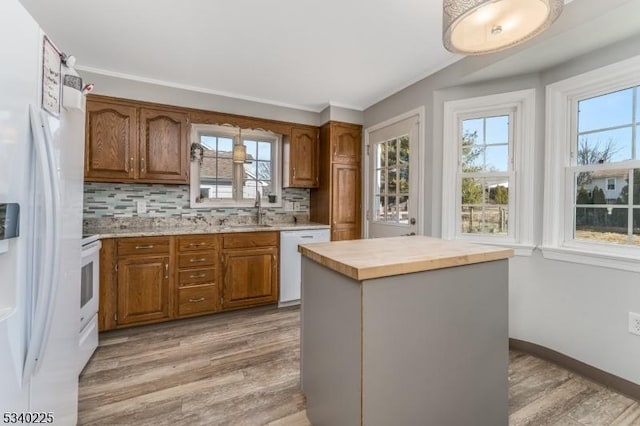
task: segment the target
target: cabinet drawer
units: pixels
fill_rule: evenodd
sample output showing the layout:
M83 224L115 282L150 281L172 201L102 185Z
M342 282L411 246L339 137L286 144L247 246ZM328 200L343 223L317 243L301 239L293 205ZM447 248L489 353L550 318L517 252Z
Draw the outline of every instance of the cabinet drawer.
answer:
M215 265L217 257L217 252L211 251L206 252L195 252L183 254L178 254L178 268L192 268L196 267L205 266Z
M213 268L204 268L200 269L188 269L179 271L179 287L190 285L208 283L215 283L215 274L216 270Z
M225 235L223 244L225 249L232 248L245 248L269 246L277 246L278 240L278 232L257 232L255 233L242 233Z
M180 252L199 250L217 249L218 245L218 239L216 236L198 235L194 235L192 236L183 236L177 237L177 245Z
M178 315L182 316L200 313L211 312L216 311L218 293L216 285L205 285L207 286L188 287L179 289L179 294Z
M118 251L118 256L155 254L168 254L170 250L170 239L167 237L145 237L143 238L124 238L118 239L117 247Z

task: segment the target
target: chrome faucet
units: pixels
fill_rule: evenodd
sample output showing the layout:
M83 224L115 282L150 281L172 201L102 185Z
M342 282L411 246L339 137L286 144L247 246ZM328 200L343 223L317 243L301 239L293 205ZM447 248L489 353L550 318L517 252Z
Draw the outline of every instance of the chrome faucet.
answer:
M262 211L261 200L261 195L259 190L257 190L256 193L255 206L257 209L257 222L258 226L263 224L263 217L265 213Z

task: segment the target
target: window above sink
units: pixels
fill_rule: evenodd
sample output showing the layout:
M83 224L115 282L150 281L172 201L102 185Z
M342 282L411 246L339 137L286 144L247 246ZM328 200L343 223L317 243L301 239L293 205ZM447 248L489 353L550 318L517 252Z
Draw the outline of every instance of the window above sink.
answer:
M268 131L252 129L242 129L228 125L192 124L191 129L191 175L190 202L191 208L242 207L254 207L257 191L261 194L263 207L280 207L282 193L280 155L282 136ZM246 151L246 160L242 162L234 162L233 153L236 146L244 146Z

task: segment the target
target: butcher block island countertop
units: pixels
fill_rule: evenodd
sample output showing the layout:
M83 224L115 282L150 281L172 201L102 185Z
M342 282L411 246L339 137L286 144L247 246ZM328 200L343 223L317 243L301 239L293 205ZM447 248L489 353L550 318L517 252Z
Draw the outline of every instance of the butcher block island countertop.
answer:
M508 426L508 266L513 250L419 236L398 237L300 245L302 278L301 341L301 386L306 398L307 415L312 424L367 426L476 425Z
M319 243L299 246L299 252L318 263L355 280L364 280L453 267L505 259L514 256L514 251L510 249L421 236L403 236L399 237Z

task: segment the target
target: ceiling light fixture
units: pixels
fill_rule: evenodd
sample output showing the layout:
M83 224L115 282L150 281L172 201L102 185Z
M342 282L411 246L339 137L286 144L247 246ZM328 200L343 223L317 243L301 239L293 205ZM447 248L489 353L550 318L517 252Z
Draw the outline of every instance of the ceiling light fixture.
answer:
M562 12L564 4L564 0L444 0L443 11L443 42L446 49L452 52L470 55L476 55L497 52L520 44L534 37L542 32L554 22Z

